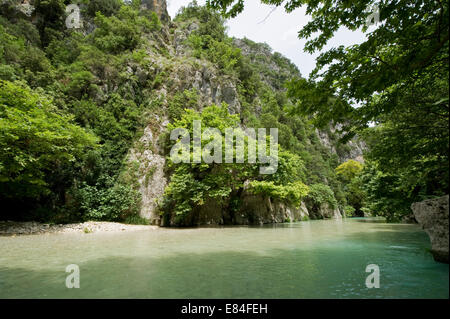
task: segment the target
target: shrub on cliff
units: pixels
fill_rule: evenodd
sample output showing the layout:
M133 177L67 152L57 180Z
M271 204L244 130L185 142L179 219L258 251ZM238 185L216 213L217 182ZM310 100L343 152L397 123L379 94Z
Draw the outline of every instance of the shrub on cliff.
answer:
M309 187L304 184L300 181L290 183L283 185L277 185L270 181L252 181L250 184L250 191L255 194L259 194L283 201L289 202L298 208L304 198L308 193Z
M318 207L323 204L327 204L333 209L337 208L338 204L334 196L333 192L329 186L324 184L319 183L317 184L310 185L309 190L307 197L308 200L312 202L313 206Z

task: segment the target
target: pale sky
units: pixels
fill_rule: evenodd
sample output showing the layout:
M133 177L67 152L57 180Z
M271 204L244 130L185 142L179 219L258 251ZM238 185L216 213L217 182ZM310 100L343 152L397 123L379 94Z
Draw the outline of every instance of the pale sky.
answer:
M227 22L229 36L240 38L246 37L256 42L265 42L272 47L273 50L279 52L290 59L297 66L304 77L307 77L314 67L317 54L311 55L303 51L303 47L306 41L298 39L297 34L301 27L308 22L310 18L305 13L305 8L297 9L289 14L285 12L283 7L278 7L271 13L273 6L265 5L258 0L246 0L244 11L235 18L231 19ZM366 38L362 32L355 32L345 29L340 29L329 43L325 49L341 45L347 46L360 43ZM180 7L185 6L191 2L190 0L167 0L169 14L173 19ZM198 4L204 4L205 0L198 0Z

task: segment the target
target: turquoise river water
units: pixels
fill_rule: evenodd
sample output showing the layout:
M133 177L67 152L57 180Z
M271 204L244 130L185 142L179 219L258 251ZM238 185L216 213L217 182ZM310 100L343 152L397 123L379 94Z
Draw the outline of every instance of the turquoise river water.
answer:
M101 233L51 234L10 237L0 237L0 298L449 298L449 265L435 262L429 252L430 244L427 236L418 225L389 224L369 219L345 219L313 221L255 227L231 227L172 229L162 228L154 230ZM67 289L65 267L70 264L77 264L80 270L80 288ZM365 271L368 264L377 264L380 270L380 288L367 289L365 282L368 275Z

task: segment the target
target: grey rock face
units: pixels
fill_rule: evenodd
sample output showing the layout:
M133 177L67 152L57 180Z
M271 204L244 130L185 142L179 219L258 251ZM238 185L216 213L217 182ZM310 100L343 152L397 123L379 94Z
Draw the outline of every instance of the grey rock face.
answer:
M176 220L176 216L172 216L171 219L162 223L163 226L189 226L212 225L259 225L273 223L282 223L288 221L299 221L309 217L308 211L304 203L298 208L283 202L265 196L249 194L244 192L241 197L241 205L237 211L231 212L226 202L222 203L215 199L208 198L204 204L194 208L193 212L181 220Z
M320 208L320 212L323 218L329 218L338 219L342 218L342 216L338 208L334 208L330 207L330 205L326 203L323 203Z
M163 196L164 190L167 184L167 179L164 172L165 161L165 157L159 153L162 151L159 149L158 140L159 135L167 124L166 120L161 123L155 124L146 127L142 136L139 141L140 147L135 147L130 150L129 158L129 162L137 166L138 174L139 191L142 197L140 216L150 220L151 224L160 225L160 215L158 209L158 201Z
M332 207L327 203L323 203L319 205L314 203L310 200L306 200L306 206L308 209L309 214L312 219L327 219L325 218L339 219L343 217L343 216L338 208L334 208Z
M141 10L143 10L147 9L153 11L158 15L159 19L163 22L167 22L171 19L170 18L167 11L167 7L166 0L142 0L141 3Z
M198 60L196 64L184 63L179 63L173 66L168 77L171 79L171 85L166 89L170 92L182 92L185 90L196 89L200 105L203 106L214 104L220 104L224 102L228 104L228 111L232 114L236 114L241 111L241 107L235 83L229 77L222 75L212 66L207 62Z
M362 163L364 162L363 153L367 146L357 135L346 143L347 149L343 151L338 152L336 148L336 143L329 135L326 131L316 129L316 133L322 145L326 147L330 152L338 155L340 162L344 162L351 159L355 160ZM331 125L330 130L332 134L337 134L339 137L339 130L341 130L342 126L341 124L334 125L336 126Z
M261 80L276 90L283 90L285 89L279 85L293 76L300 76L299 69L286 58L280 54L272 51L272 48L266 44L258 43L250 44L253 42L242 39L233 38L233 45L241 49L242 55L249 57L252 62L261 65L268 73L262 71L259 75Z
M286 221L297 221L302 220L306 217L310 218L308 211L304 203L301 204L301 206L297 208L287 203L272 199L272 198L263 196L244 193L242 197L242 205L239 211L235 216L235 224L257 224L278 223L282 223Z
M439 262L448 263L449 261L449 195L447 195L439 198L426 200L425 201L413 203L411 207L414 213L414 217L430 237L432 249L431 251L435 260Z

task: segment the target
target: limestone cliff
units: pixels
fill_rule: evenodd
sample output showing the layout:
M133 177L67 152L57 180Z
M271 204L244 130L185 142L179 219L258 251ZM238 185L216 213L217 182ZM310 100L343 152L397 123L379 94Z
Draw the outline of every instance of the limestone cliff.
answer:
M449 195L447 195L439 198L426 200L421 202L413 203L411 207L414 213L414 217L422 227L428 234L430 238L432 248L431 251L435 260L440 262L449 263Z
M82 23L80 27L68 27L66 19L69 14L62 4L50 4L49 8L58 12L52 27L57 26L58 42L51 47L54 55L58 46L67 45L63 40L76 34L83 39L91 51L84 53L83 69L76 76L89 74L89 87L79 93L81 99L86 91L95 105L106 105L112 95L123 97L124 105L134 103L141 107L139 133L128 139L120 159L124 169L114 173L123 176L142 197L140 216L150 220L152 224L161 224L160 203L171 176L166 163L167 150L161 142L169 122L174 119L174 101L183 99L185 94L196 94L195 103L185 107L201 111L206 105L226 103L229 113L238 115L242 129L256 122L263 127L277 127L280 131L280 145L284 148L307 158L308 164L304 178L307 184L322 183L328 185L333 184L328 178L340 161L350 158L360 159L362 146L358 144L351 145L344 149L339 146L335 127L324 131L315 130L308 120L288 116L285 107L293 104L287 98L284 81L301 76L297 67L285 57L271 49L267 44L256 43L247 39L236 39L226 36L223 20L216 13L206 12L193 5L183 17L172 21L167 12L166 0L142 0L139 7L128 2L125 9L120 2L107 1L87 2L79 5ZM259 224L301 220L308 218L341 218L339 210L323 205L308 209L304 202L298 207L270 197L253 194L242 188L235 197L240 203L240 207L233 207L233 203L208 200L202 205L194 208L187 225L214 224ZM35 9L33 0L4 0L1 7L4 12L14 11L9 15L14 22L18 16L44 34L42 17L46 7ZM134 24L125 18L123 10L133 12L133 21L145 18L151 27L142 20L131 30L128 26ZM95 32L97 27L102 31L102 26L96 26L99 10L108 23L104 25L104 33ZM96 51L101 59L89 58ZM39 43L44 47L49 44L50 38L45 39L46 43ZM101 41L95 42L94 37L102 37ZM173 225L173 221L169 220L164 224ZM154 11L159 20L148 11ZM59 81L65 83L69 80L64 78ZM179 112L183 106L177 105ZM124 153L128 154L123 162ZM119 113L117 121L121 120ZM63 50L70 51L71 47Z
M167 11L167 5L166 0L142 0L141 3L141 10L150 10L156 12L156 13L162 22L166 22L170 21L170 17Z
M173 220L161 221L158 205L163 196L165 187L171 178L164 172L165 162L165 154L158 141L168 123L167 110L171 99L176 93L194 89L198 95L198 110L213 103L218 104L225 102L230 113L239 114L242 110L242 101L238 93L239 80L222 72L217 66L209 61L195 57L187 41L191 33L199 29L198 21L170 22L166 15L165 1L144 0L142 8L156 11L166 25L159 34L154 34L149 37L151 45L146 51L150 67L145 69L130 65L128 71L142 79L160 77L160 83L156 86L154 102L161 106L150 115L151 119L142 136L130 151L128 157L131 165L137 167L139 188L142 196L141 216L151 220L152 224L176 225ZM258 224L302 220L309 218L341 218L343 214L337 209L331 209L325 204L309 212L304 202L299 208L270 198L250 194L243 192L240 198L242 205L237 211L230 211L228 204L210 200L193 211L186 225L219 224ZM233 39L233 43L259 72L259 78L274 91L284 91L282 83L293 76L301 76L295 65L279 53L272 53L272 49L264 44L256 44L246 39ZM334 132L333 128L330 133L320 131L312 132L330 154L337 154L341 159L352 158L361 160L361 144L350 145L344 154L338 154L335 136L330 137ZM256 117L261 110L257 96L253 106ZM313 141L304 141L310 145Z

